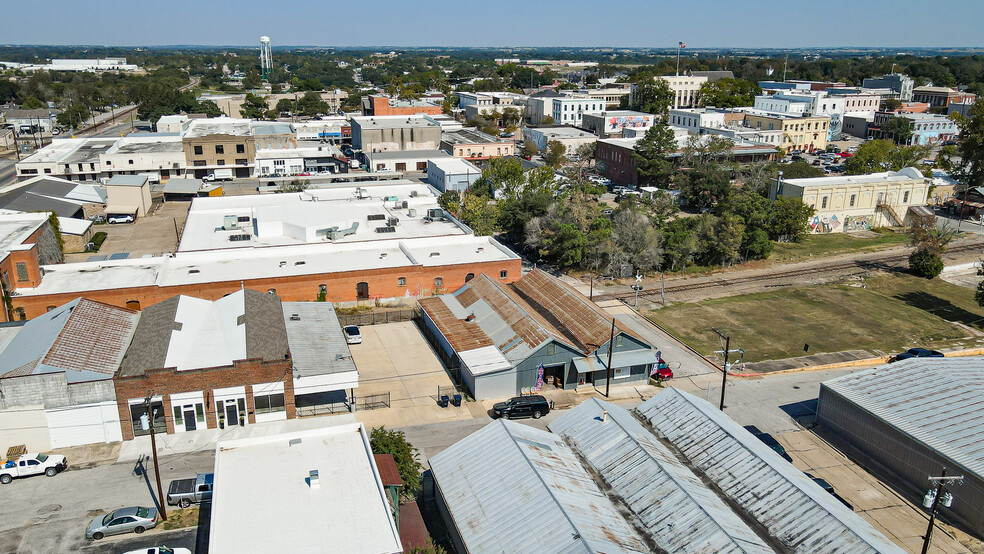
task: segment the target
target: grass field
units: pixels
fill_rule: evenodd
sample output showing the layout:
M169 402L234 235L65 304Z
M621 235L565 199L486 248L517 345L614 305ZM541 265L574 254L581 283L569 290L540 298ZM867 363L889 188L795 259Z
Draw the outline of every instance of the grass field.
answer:
M800 242L796 243L778 243L768 260L772 263L787 263L807 260L813 257L818 257L849 253L858 253L875 251L896 246L905 245L909 239L907 234L884 229L875 230L878 236L866 236L860 237L847 233L836 233L809 235Z
M718 337L709 329L713 326L731 336L731 347L743 349L746 362L805 356L803 345L810 344L809 354L861 349L871 351L893 352L916 346L941 347L968 336L970 332L952 322L957 322L984 330L984 310L973 301L973 291L935 279L931 281L904 274L874 276L864 282L866 288L843 285L800 287L671 306L650 312L651 319L706 356L721 348Z

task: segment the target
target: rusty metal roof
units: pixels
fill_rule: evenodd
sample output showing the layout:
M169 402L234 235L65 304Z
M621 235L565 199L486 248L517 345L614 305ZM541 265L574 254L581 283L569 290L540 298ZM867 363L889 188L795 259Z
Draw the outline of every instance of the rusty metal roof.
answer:
M668 552L693 553L771 553L775 552L724 501L681 462L670 448L663 444L626 409L602 400L591 398L548 425L550 430L563 436L629 509L660 548Z
M650 423L657 435L669 441L697 469L732 501L763 526L790 551L809 554L840 553L903 553L902 549L884 537L867 522L842 504L799 470L781 458L769 447L707 401L674 388L668 388L638 406L635 411Z
M637 533L625 520L611 501L599 488L572 450L554 434L515 422L496 420L430 459L432 472L458 533L469 552L541 552L560 553L647 552L651 551Z
M826 388L860 408L980 476L984 476L984 357L950 358L933 358L925 357L906 360L822 382L821 399ZM918 385L914 385L913 376L919 376Z
M136 328L140 313L130 309L122 308L83 298L78 298L27 322L18 334L17 338L0 355L0 372L8 376L62 372L66 372L66 380L70 383L111 378L118 369Z
M391 454L373 454L380 477L381 481L384 486L395 486L402 487L403 483L393 455Z

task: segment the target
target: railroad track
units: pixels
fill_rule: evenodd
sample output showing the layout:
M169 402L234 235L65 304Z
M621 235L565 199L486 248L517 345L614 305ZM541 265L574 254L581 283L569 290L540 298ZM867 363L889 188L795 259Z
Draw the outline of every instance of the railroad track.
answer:
M771 273L730 278L723 278L695 283L684 283L667 285L663 290L666 294L739 285L758 282L779 280L808 275L814 275L819 271L826 273L838 272L842 276L849 276L865 274L875 269L884 269L889 264L903 262L908 259L908 254L894 254L870 259L836 263L825 266L821 269L814 267L772 272ZM596 301L616 299L621 300L635 298L636 294L634 291L593 296ZM983 246L979 244L967 244L950 247L946 253L955 253L979 250ZM659 297L661 293L661 288L639 290L638 296L644 298Z

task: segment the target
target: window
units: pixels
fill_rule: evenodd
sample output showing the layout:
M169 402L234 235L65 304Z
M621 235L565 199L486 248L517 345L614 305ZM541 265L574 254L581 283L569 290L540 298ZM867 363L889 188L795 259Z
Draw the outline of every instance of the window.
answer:
M468 273L465 277L465 283L469 282L470 280L474 279L475 275L474 273Z
M856 199L856 195L852 194L849 199L849 207L854 207L855 205Z
M435 288L443 288L443 279L442 277L438 277L434 279L434 284Z
M909 199L909 191L905 191L903 194L903 203L908 203Z
M128 161L129 165L133 165L134 163L135 162L131 159L129 160Z
M49 312L57 308L57 306L47 306L46 311Z
M276 293L276 289L272 288L267 290L268 294L275 295Z
M126 306L128 309L139 310L140 310L140 302L136 300L131 300L126 302Z
M44 168L44 173L47 174L51 174L52 172L53 171L49 168ZM36 173L36 170L33 171Z
M197 155L202 155L203 153L203 147L201 146L194 146L194 154Z
M259 396L254 396L255 414L264 414L285 411L285 398L283 392L274 394Z
M28 281L29 277L26 263L20 262L16 264L16 269L17 277L18 281Z
M506 279L508 276L508 271L506 270L501 270L500 273L500 279Z
M319 293L324 294L328 293L327 292L327 285L325 284L320 284L319 287Z
M824 196L821 200L821 209L825 209L827 208L828 198L829 197Z
M235 162L238 165L248 165L248 160L246 159L236 159Z
M551 342L547 347L547 353L548 355L552 355L556 354L556 344Z
M406 287L407 285L406 277L399 277L398 280L398 286L401 287Z
M224 159L217 159L216 161L217 165L225 165L225 163Z
M236 147L236 153L245 153L245 145L243 144L237 144Z
M615 347L621 347L623 344L623 337L620 335L615 337L615 339L614 343Z
M224 145L215 145L215 153L218 154L224 154Z

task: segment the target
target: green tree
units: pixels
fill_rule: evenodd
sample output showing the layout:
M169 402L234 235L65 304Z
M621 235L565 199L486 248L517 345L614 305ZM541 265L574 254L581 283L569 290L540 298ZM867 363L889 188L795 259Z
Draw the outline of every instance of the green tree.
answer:
M66 108L55 117L58 124L65 127L78 128L84 126L90 115L89 110L81 104L77 104Z
M240 113L244 118L251 119L262 119L265 117L268 107L264 99L251 93L247 93L240 109Z
M282 98L277 102L275 110L278 114L291 113L295 110L295 101L291 99L287 98Z
M45 104L35 97L32 96L25 99L23 103L21 104L21 108L26 110L39 109L45 107Z
M712 106L720 108L728 108L750 106L754 103L755 96L762 94L762 90L756 83L741 79L724 78L717 81L705 83L698 92L697 101L699 106Z
M808 234L808 223L814 213L814 209L805 204L798 198L779 197L773 203L771 220L768 226L769 237L779 242L798 242Z
M532 141L524 141L523 145L520 150L520 156L526 158L531 158L539 153L539 149L536 144Z
M296 101L296 109L301 115L312 116L328 113L330 108L327 102L322 99L320 93L313 91L308 91Z
M650 128L636 144L633 155L637 165L637 170L641 179L644 183L667 187L674 173L673 163L666 157L677 150L674 132L662 121L658 121Z
M556 168L563 164L566 160L566 148L560 141L548 141L543 155L544 161L552 167Z
M888 98L881 101L880 106L879 106L882 111L893 112L901 108L903 105L901 101L897 99L893 98Z
M711 208L719 201L725 198L731 190L730 173L726 170L713 166L705 166L701 167L695 167L681 173L678 178L682 198L686 204L698 209Z
M960 127L960 141L958 145L958 150L960 157L960 161L957 171L957 176L964 185L971 187L984 186L984 99L978 99L968 112L968 116Z
M662 116L666 114L673 103L674 94L665 80L657 77L648 72L642 72L633 77L633 87L628 104L629 109Z
M885 140L872 140L864 143L855 151L854 155L844 163L845 171L848 175L858 175L867 174L884 171L887 169L889 155L894 146L891 141Z
M310 187L310 181L306 179L293 178L290 182L281 182L278 186L278 192L289 193L298 192L302 192Z
M541 118L540 123L542 125L555 125L556 121L552 116L546 115Z
M890 136L896 144L907 144L909 140L913 135L913 125L911 120L902 116L896 116L888 120L882 127L883 136Z
M944 263L941 256L926 250L916 250L909 257L909 263L910 269L915 275L931 279L937 277L942 271L944 267ZM975 292L975 299L978 297ZM981 290L979 284L978 290Z
M206 115L206 117L212 118L221 116L222 112L215 102L210 100L204 100L206 101L197 102L197 106L192 111L192 113L201 113Z
M663 262L663 238L661 233L653 227L647 216L641 211L620 209L612 220L611 237L613 244L625 254L625 258L635 272L645 273L660 268ZM616 268L610 268L612 274L620 276L624 273Z
M789 164L783 165L780 169L783 173L783 179L806 178L810 178L821 177L825 175L824 171L818 167L813 166L806 162L798 160Z
M373 428L370 434L370 446L373 454L389 454L393 456L403 484L401 496L404 500L414 500L420 489L422 466L417 459L418 450L407 440L404 432L384 429L385 427Z
M5 78L0 78L0 103L11 102L18 98L20 91L20 87L16 81L12 81Z
M488 197L477 194L465 194L463 198L460 214L461 219L473 230L475 235L484 236L489 236L494 234L498 230L499 210L499 205Z

